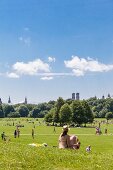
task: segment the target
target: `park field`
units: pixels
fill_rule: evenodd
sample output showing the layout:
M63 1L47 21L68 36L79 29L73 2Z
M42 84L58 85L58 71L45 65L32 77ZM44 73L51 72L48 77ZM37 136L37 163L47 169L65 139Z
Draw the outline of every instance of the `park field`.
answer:
M0 140L0 170L19 170L23 169L28 170L112 170L113 168L113 124L101 124L102 135L95 135L95 127L91 127L87 125L87 127L77 128L70 128L69 134L75 134L78 136L81 143L81 146L79 150L75 150L67 149L63 150L58 148L58 137L62 131L62 127L55 127L56 133L53 126L46 126L42 120L28 119L19 119L0 119L0 133L5 132L6 136L6 141ZM20 138L14 138L14 132L17 124L25 127L19 127L20 131ZM48 145L47 147L39 146L37 147L29 146L33 143L38 144L47 143ZM91 145L91 152L87 153L85 149L89 145ZM35 136L33 140L31 133L33 127L35 132ZM108 129L108 133L106 136L103 132L106 127ZM92 126L98 126L98 123Z

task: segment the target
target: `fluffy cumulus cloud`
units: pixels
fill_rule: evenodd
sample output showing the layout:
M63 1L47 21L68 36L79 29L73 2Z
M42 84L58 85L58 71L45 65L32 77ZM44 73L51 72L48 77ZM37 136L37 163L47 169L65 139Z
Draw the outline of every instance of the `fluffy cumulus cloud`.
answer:
M55 62L57 60L53 57L48 57L48 61L51 62Z
M16 62L12 67L13 71L18 75L36 75L41 72L50 72L50 66L46 63L45 63L41 60L40 59L36 59L36 60L28 62L29 63L20 62Z
M113 63L112 65L108 65L101 63L97 60L95 60L91 58L83 59L85 58L80 58L77 56L72 56L72 59L70 60L64 61L65 66L68 68L72 69L73 73L77 76L82 76L87 72L106 72L112 70L113 70Z
M10 78L18 78L23 75L38 76L39 76L41 80L51 80L55 77L59 77L74 76L83 76L88 72L107 72L111 70L113 70L113 64L108 65L101 63L97 60L95 60L91 58L88 57L87 59L78 57L79 56L71 56L73 57L69 60L65 60L64 63L66 67L71 69L73 71L69 72L52 72L49 61L50 62L56 61L54 60L56 59L51 57L49 58L48 59L48 63L45 62L40 59L37 59L32 61L26 62L28 63L22 62L16 62L16 63L12 65L12 68L10 72L8 71L6 75Z

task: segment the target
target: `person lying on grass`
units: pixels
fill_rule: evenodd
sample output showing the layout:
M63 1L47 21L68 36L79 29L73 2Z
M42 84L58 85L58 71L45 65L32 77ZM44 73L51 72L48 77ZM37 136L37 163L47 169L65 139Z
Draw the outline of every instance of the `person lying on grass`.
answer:
M72 136L68 135L68 126L67 125L63 126L63 130L62 128L63 132L60 134L59 139L59 148L63 148L64 150L64 148L79 149L80 147L80 142L77 136L73 135Z

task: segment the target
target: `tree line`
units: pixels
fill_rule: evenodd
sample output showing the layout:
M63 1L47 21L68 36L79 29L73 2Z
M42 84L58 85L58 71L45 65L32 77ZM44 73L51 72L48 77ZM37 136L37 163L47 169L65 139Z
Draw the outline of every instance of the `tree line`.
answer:
M45 121L51 123L53 123L54 126L54 123L60 123L60 125L65 124L73 124L79 126L82 124L85 124L86 126L86 123L92 123L94 118L93 115L92 111L90 107L86 101L84 100L81 101L77 100L69 100L65 101L60 97L59 97L56 102L54 106L55 107L51 109L48 113L48 114L45 115Z
M113 98L109 97L105 99L99 99L96 97L94 97L87 100L87 101L89 105L90 106L92 111L95 118L106 118L107 120L113 118Z
M113 99L111 98L102 99L98 99L95 97L91 98L87 100L75 100L69 99L65 100L61 97L60 97L56 100L58 101L51 101L38 104L14 104L16 105L2 104L0 106L0 116L1 118L8 117L25 117L40 118L44 118L46 122L51 123L54 125L56 123L64 124L65 123L73 123L77 125L86 124L86 123L90 123L92 122L94 118L104 118L108 119L113 118Z

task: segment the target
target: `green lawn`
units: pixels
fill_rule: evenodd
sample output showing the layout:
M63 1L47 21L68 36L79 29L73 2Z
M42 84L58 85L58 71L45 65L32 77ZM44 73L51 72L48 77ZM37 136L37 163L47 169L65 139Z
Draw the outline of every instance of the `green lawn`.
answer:
M62 128L60 127L56 127L56 133L53 132L53 127L47 126L40 120L38 121L34 120L34 124L29 122L25 119L14 119L16 120L8 119L0 119L0 130L1 134L4 130L5 134L10 137L10 141L3 141L0 138L0 170L10 170L8 169L14 170L18 169L41 170L76 170L74 169L81 170L105 170L113 170L113 134L113 124L105 125L107 124L102 124L101 127L103 134L101 135L95 135L95 128L71 128L68 134L77 134L81 142L81 146L80 150L75 151L69 149L61 150L56 147L52 147L58 145L58 139L60 132L61 134ZM13 120L15 125L19 123L25 126L20 128L20 138L14 138L13 133L16 128L13 124ZM27 145L31 143L39 143L37 144L47 143L49 147L34 147ZM84 150L88 145L91 145L92 152L88 153ZM31 131L35 124L35 139L32 139ZM109 128L108 129L108 135L105 135L104 132L105 127ZM39 121L42 123L40 125Z

